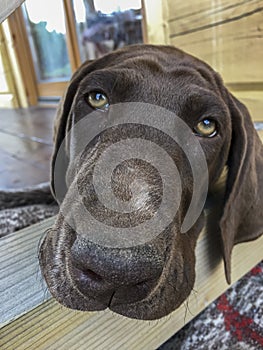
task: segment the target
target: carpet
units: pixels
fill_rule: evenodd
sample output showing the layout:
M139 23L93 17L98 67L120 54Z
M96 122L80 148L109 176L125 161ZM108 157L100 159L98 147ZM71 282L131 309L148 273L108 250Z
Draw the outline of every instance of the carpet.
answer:
M159 350L242 350L263 350L263 261L242 278L238 281L214 302L210 304L207 308L159 348Z
M44 183L22 189L14 189L0 190L0 238L8 234L19 230L50 217L56 215L58 211L58 207L53 198L50 192L49 183Z

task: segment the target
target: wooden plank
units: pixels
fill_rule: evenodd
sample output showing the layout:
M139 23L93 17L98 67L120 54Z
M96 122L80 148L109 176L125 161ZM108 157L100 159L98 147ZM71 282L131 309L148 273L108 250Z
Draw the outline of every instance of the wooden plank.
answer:
M263 130L259 130L258 132L262 140L263 140Z
M147 35L145 43L154 44L168 44L169 40L167 31L167 27L166 18L167 18L166 11L166 1L158 0L144 0L143 5L144 10L145 14L145 23L146 27Z
M206 0L192 0L191 4L177 0L153 1L145 0L145 5L148 39L147 43L156 44L169 44L180 48L204 60L220 73L226 84L236 97L246 104L254 120L259 121L263 120L262 112L263 106L263 75L261 55L263 40L262 32L263 0L257 1L237 0L233 1L225 0L217 2Z
M44 97L51 97L49 96L56 97L61 97L68 86L68 81L64 80L66 81L61 81L46 83L38 83L38 86L39 96Z
M1 62L0 65L3 70L1 73L2 74L5 81L7 90L5 91L1 91L0 94L11 94L12 96L11 103L10 107L20 107L19 96L18 96L16 84L11 63L7 46L6 38L5 37L3 27L4 26L0 25L0 58Z
M25 108L28 107L28 102L27 100L25 87L22 78L21 72L19 68L19 63L15 53L13 39L9 28L8 21L6 21L1 24L3 29L4 36L6 41L6 46L8 53L12 70L12 72L14 76L14 82L16 87L16 91L18 96L19 103L19 107Z
M168 9L167 16L164 21L168 23L168 28L170 43L183 49L199 57L207 62L222 74L226 82L262 82L263 78L263 73L261 59L261 52L263 41L262 28L263 1L236 1L225 0L218 2L213 2L206 0L195 0L191 1L191 6L187 3L177 0L166 0Z
M155 321L147 321L131 320L115 314L108 310L100 312L80 312L64 308L52 299L46 301L49 297L46 287L40 276L37 257L37 246L46 229L52 225L54 219L51 218L1 239L0 244L0 278L1 282L0 297L0 348L4 350L19 350L28 349L49 350L68 349L72 350L101 349L153 349L159 346L198 314L229 287L225 280L223 264L220 254L218 237L211 233L202 232L197 243L196 252L196 279L194 291L183 305L165 318ZM233 250L232 263L232 283L239 279L262 259L263 243L263 236L257 240L237 245ZM261 138L263 139L263 133L259 132Z
M242 91L238 90L231 89L231 92L242 102L246 105L254 121L263 121L263 88L261 91L249 90Z
M81 64L81 59L79 50L79 46L77 33L76 26L75 15L72 0L64 0L63 3L65 15L66 23L66 30L67 34L66 37L69 56L72 72L74 73L76 70Z
M0 324L4 324L9 321L18 317L24 313L40 304L49 297L45 284L40 275L37 256L38 242L43 235L46 229L50 228L54 220L51 218L20 231L14 233L0 239L0 279L1 283L0 292Z
M9 26L11 35L12 35L14 48L17 58L17 62L19 62L19 66L26 91L29 105L37 105L38 101L38 93L37 80L34 69L34 63L32 58L30 46L28 40L28 36L23 18L23 14L20 6L14 13L9 16L8 21Z
M198 242L196 251L197 259L196 269L197 273L196 282L194 288L195 292L191 294L187 302L187 306L183 305L169 316L157 321L141 321L128 319L108 311L96 312L79 312L67 309L61 306L52 299L42 304L4 327L0 331L0 348L5 350L36 349L40 350L49 349L84 349L153 349L160 345L188 322L228 288L225 280L222 261L217 259L218 253L218 244L211 235L203 233ZM44 301L44 295L36 277L36 247L35 254L31 261L31 269L30 274L32 286L29 288L30 292L15 288L11 288L13 295L6 296L7 289L1 294L1 318L12 310L23 307L24 302L30 303L31 294L38 296L36 305ZM236 246L233 253L233 282L237 280L262 259L263 237L255 241ZM44 226L34 226L34 230L24 230L19 241L21 245L27 232L29 237L34 235L36 245L39 239L39 231L43 232L51 223L49 219ZM13 267L7 268L7 276L14 273L21 274L20 281L22 281L26 273ZM15 235L11 236L9 243L16 252ZM25 254L26 243L23 248L19 250L20 254ZM10 299L15 299L15 304L10 306ZM25 259L24 255L22 262L17 259L17 263L21 264ZM32 294L32 288L38 289ZM32 300L30 305L26 307L32 307ZM3 306L8 302L9 306ZM23 299L21 304L21 294Z

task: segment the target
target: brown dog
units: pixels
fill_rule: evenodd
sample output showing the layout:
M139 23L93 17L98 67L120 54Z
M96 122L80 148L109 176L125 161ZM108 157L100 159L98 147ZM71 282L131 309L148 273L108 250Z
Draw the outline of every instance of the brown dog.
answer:
M203 203L199 202L200 213L191 227L183 234L181 227L191 201L194 184L189 158L170 136L144 123L126 123L100 129L96 132L79 157L76 151L79 135L75 133L68 134L72 127L87 118L91 118L86 126L81 128L82 136L89 133L97 122L99 126L107 119L118 117L114 106L125 104L123 111L129 113L134 102L174 113L192 132L192 137L200 143L206 162L209 182L207 196L220 181L223 185L218 202L223 198L220 219L213 224L220 229L226 277L230 283L230 259L234 244L255 239L263 233L263 148L246 107L229 93L218 74L203 62L173 47L163 46L139 45L122 49L109 54L91 63L84 63L74 75L58 111L54 135L55 147L53 155L52 185L53 193L61 203L61 209L54 226L47 234L40 248L40 265L52 295L61 303L70 308L82 310L102 310L108 307L112 310L128 317L143 319L155 319L165 316L178 307L188 296L193 288L195 277L195 246L199 233L205 224ZM134 196L133 213L118 213L101 204L93 184L93 175L96 163L107 148L123 140L138 140L151 141L163 148L176 165L181 179L180 204L171 221L159 234L139 242L140 237L150 233L142 230L132 244L119 246L95 242L90 234L97 227L85 219L72 192L73 185L77 186L84 207L91 212L98 222L116 229L116 240L125 227L134 227L145 220L150 220L159 209L164 188L157 168L138 158L138 149L133 145L133 150L137 152L134 158L125 160L112 172L111 183L112 191L122 202L128 202ZM191 151L198 163L203 161L195 148ZM139 152L148 152L141 142ZM131 194L130 183L134 185L135 192ZM171 181L171 189L179 185ZM177 128L175 132L179 135L183 131ZM173 121L168 129L173 129Z

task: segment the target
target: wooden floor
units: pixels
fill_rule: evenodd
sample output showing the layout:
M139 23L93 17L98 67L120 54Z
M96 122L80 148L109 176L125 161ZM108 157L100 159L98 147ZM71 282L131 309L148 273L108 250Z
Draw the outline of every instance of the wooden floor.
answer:
M44 182L49 180L50 158L52 151L52 136L53 124L55 113L55 108L50 108L32 107L28 109L0 109L0 189L9 188L18 188L39 183Z

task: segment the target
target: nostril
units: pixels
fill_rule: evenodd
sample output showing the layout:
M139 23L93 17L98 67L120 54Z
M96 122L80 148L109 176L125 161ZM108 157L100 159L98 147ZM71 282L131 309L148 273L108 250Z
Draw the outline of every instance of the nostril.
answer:
M81 272L86 276L86 277L91 278L98 281L101 281L103 278L99 275L90 269L87 269Z
M92 270L88 268L84 268L74 264L72 264L70 268L70 272L72 279L73 284L83 293L92 297L95 295L99 298L102 297L108 298L113 293L113 287L103 277Z
M75 266L73 267L74 273L74 275L78 277L77 279L80 281L87 281L91 280L99 282L103 280L103 278L98 274L93 271L93 270L85 268L85 269L82 268L78 266L79 267Z

